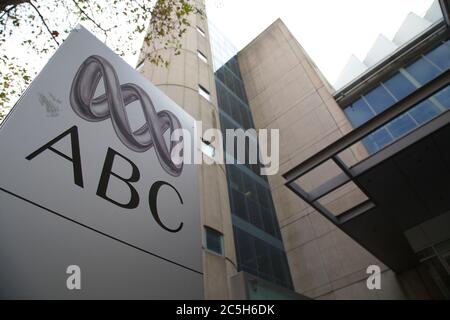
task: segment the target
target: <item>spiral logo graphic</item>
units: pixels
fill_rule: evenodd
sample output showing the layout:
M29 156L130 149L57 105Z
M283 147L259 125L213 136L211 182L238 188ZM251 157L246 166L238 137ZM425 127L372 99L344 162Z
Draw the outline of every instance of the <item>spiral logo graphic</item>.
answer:
M183 163L177 165L172 161L171 153L175 145L180 142L171 141L168 148L164 138L164 133L168 130L182 129L180 122L174 114L166 110L157 112L152 101L146 92L140 87L132 83L120 84L117 74L111 64L104 58L95 54L87 58L82 64L75 75L70 92L70 103L75 113L82 118L91 122L99 122L110 118L117 136L125 146L134 151L141 153L154 148L158 159L163 169L169 174L176 177L182 173ZM146 122L142 127L134 131L131 128L126 111L126 106L139 100ZM103 79L105 94L95 97L94 95L101 79Z

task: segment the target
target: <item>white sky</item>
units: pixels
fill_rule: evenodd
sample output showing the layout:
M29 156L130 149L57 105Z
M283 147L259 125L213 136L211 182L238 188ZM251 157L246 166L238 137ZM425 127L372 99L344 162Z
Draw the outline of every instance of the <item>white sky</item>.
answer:
M278 18L282 19L293 34L309 54L331 84L333 85L352 53L362 61L380 32L384 34L391 40L410 11L423 16L434 0L255 0L206 0L208 17L221 32L240 50ZM25 34L19 32L6 43L4 49L9 55L18 57L20 63L28 61L32 70L39 71L45 64L54 52L37 56L31 54L20 45L21 38ZM137 56L129 52L124 58L132 67L136 66ZM143 39L143 35L135 40L132 46L139 52ZM122 28L123 32L128 32L127 28L135 28L126 24ZM121 18L116 23L125 23L127 19ZM11 105L16 100L12 98Z
M240 50L278 18L282 19L287 26L311 57L328 80L333 84L347 62L351 54L354 54L362 61L379 34L383 33L388 39L392 39L409 12L413 12L422 17L434 0L275 0L206 0L208 17L214 24Z

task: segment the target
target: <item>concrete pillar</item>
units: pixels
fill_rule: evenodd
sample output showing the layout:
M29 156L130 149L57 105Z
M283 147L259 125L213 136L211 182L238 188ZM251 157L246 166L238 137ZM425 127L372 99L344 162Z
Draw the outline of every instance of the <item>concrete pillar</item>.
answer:
M215 128L220 129L212 57L207 20L199 15L190 15L189 20L191 25L182 40L181 55L175 55L173 50L158 49L158 52L170 62L169 67L157 66L146 60L139 69L142 75L164 92L180 106L197 120L203 122L203 131L209 128ZM204 225L223 233L224 239L224 257L222 257L203 249L204 282L205 294L205 299L229 299L231 294L230 287L230 279L236 272L236 258L225 168L223 165L204 165L199 166L199 188L202 226L199 226L199 232L204 232ZM210 101L199 95L198 91L199 85L210 92ZM155 48L147 47L145 42L141 52L141 61L145 53ZM198 50L208 59L207 64L198 57ZM197 28L203 30L204 36L199 32ZM199 1L204 7L204 0ZM215 145L216 149L222 147Z

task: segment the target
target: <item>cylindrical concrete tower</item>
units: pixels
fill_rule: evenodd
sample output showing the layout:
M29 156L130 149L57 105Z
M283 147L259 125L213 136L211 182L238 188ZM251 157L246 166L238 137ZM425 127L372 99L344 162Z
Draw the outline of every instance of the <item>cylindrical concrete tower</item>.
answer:
M138 64L140 73L165 93L198 121L202 121L203 130L214 128L220 129L212 57L207 18L194 14L189 17L190 25L182 40L181 54L175 55L173 50L158 49L158 53L170 62L169 67L157 66L144 59L146 53L155 49L144 44ZM203 165L199 166L199 178L201 217L202 225L198 232L205 233L205 227L210 228L223 234L223 256L210 252L204 245L203 252L205 299L231 299L230 277L237 273L236 264L236 258L225 169L224 165ZM199 0L200 6L204 8L204 0ZM216 150L223 147L216 145L212 142Z

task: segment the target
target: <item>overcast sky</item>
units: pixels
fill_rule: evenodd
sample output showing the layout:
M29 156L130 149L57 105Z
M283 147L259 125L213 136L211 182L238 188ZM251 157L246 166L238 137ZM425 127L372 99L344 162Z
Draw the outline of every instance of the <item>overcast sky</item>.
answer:
M208 17L237 48L241 49L252 40L278 18L282 19L293 34L309 54L328 80L333 84L348 60L351 54L355 54L362 61L377 37L381 32L391 40L409 12L413 12L422 17L434 0L275 0L206 0Z
M282 19L293 34L309 54L331 84L334 84L339 74L352 54L363 60L379 33L383 33L391 40L409 12L414 12L422 17L434 0L255 0L206 0L208 17L221 32L240 50L278 18ZM7 42L4 48L7 54L18 57L20 64L27 60L30 64L31 70L39 71L45 64L54 52L38 55L31 54L20 45L22 35L28 37L26 32L19 32ZM123 58L135 68L138 57L130 52ZM142 45L143 39L143 34L132 43L138 52ZM125 23L126 19L122 16L117 23ZM134 26L125 26L121 30L127 33L126 27L134 28Z

